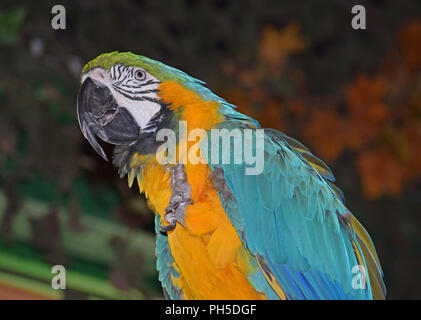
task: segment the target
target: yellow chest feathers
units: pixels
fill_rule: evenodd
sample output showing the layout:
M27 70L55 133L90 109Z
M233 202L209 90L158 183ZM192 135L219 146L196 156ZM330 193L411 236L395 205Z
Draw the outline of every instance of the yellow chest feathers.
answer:
M180 277L172 280L182 290L184 299L265 299L264 295L256 292L247 279L246 274L252 272L250 262L251 257L244 248L235 230L224 211L220 202L217 192L209 179L209 169L207 165L199 164L199 165L185 164L187 178L192 190L192 205L186 207L185 226L178 224L174 230L168 232L168 240L172 255L175 261L174 268L180 273ZM170 178L170 173L156 162L146 165L139 180L140 191L144 191L152 210L161 216L161 223L164 223L164 209L168 206L171 195Z

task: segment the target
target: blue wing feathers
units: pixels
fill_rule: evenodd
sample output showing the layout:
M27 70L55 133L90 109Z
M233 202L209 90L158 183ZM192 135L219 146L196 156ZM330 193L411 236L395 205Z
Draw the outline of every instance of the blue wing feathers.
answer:
M157 257L157 269L159 274L158 279L161 283L165 292L170 300L177 300L182 298L182 294L179 289L174 286L171 279L171 274L175 277L179 276L172 266L174 262L168 243L168 238L159 232L160 224L160 216L156 214L155 219L155 231L157 235L156 240L156 245L155 250Z
M245 175L244 166L231 164L211 164L211 169L219 168L223 170L226 183L235 199L227 200L221 199L231 221L242 239L244 246L249 249L252 255L262 257L284 291L288 299L370 299L371 295L369 282L366 289L352 289L352 268L359 263L352 245L352 240L357 242L352 230L341 224L338 216L348 212L339 194L328 182L334 181L333 175L328 167L314 156L302 144L275 131L265 129L265 165L263 173L257 176ZM239 124L226 123L222 125L229 128ZM264 279L260 274L255 279ZM314 164L309 164L310 159Z

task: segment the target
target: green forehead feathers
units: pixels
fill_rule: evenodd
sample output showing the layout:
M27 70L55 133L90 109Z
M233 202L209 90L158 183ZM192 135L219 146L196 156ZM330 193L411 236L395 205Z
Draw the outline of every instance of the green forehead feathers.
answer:
M146 57L134 54L130 52L119 52L115 52L107 53L99 55L99 56L85 65L82 71L82 75L91 70L98 67L108 70L115 64L119 64L127 66L140 67L161 81L169 81L173 80L181 82L202 82L191 77L185 73L177 69L168 66L158 61L150 59Z

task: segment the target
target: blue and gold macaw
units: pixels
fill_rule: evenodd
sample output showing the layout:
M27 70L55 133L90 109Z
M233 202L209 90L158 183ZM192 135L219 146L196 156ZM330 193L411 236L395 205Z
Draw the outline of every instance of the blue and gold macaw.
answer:
M156 214L156 249L158 274L167 298L175 299L385 299L382 269L373 244L365 229L345 206L342 194L334 184L334 176L328 167L299 142L275 130L261 129L257 121L236 111L234 106L214 94L199 81L176 69L154 60L130 53L113 52L101 55L83 67L77 109L80 127L85 137L103 158L108 159L96 137L115 145L113 161L121 176L127 175L130 187L136 178L141 192L145 193L150 207ZM189 137L193 132L211 136L214 130L230 132L253 132L246 145L256 156L261 150L264 161L261 172L247 175L248 161L209 161L208 151L215 144L193 141ZM161 147L169 141L159 136L164 128L175 133L175 153ZM217 157L226 151L230 157L235 155L235 147L228 144L218 149ZM260 148L251 142L257 139L258 129L263 130ZM187 156L194 155L200 161L193 161Z

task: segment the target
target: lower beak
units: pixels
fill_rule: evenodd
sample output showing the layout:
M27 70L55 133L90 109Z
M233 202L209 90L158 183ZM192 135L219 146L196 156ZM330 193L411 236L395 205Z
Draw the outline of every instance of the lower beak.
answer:
M80 126L83 134L90 143L97 153L99 153L104 159L108 161L106 154L96 138L96 136L107 142L117 145L131 145L139 138L140 128L129 111L125 108L119 107L114 96L108 87L103 83L88 77L84 81L79 91L77 105L77 112Z

